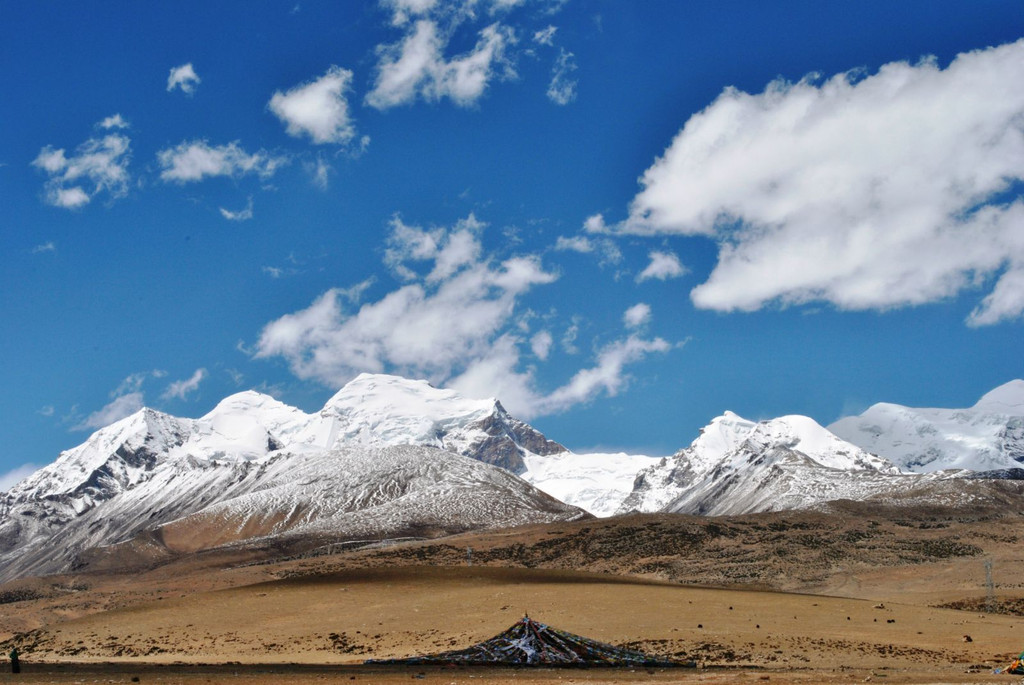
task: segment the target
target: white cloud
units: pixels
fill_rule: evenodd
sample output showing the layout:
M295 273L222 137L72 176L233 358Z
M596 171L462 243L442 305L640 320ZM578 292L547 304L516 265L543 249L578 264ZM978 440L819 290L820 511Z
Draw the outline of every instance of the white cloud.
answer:
M706 109L690 118L666 151L642 176L642 189L633 200L628 219L613 230L643 234L707 235L720 243L718 263L707 280L692 291L691 298L699 308L752 311L774 302L783 305L826 300L842 310L884 309L933 302L991 283L991 289L967 321L973 325L988 325L1022 316L1024 304L1019 285L1024 264L1024 203L1018 193L1005 194L1024 178L1024 90L1013 85L1024 82L1024 41L959 55L945 70L930 58L916 64L889 63L874 74L850 71L822 82L814 75L796 83L774 82L756 96L728 88Z
M327 190L329 185L329 179L330 175L333 170L330 164L322 157L317 157L314 161L305 163L305 168L315 186L322 190Z
M136 393L140 391L149 374L144 372L132 374L125 378L113 392L110 396L114 397L132 393Z
M1002 274L993 289L972 312L968 319L968 324L974 327L994 324L1004 320L1020 317L1024 310L1024 266L1018 265ZM1018 231L1023 224L1017 222Z
M575 320L566 330L562 337L561 341L562 349L568 354L577 354L579 350L576 344L580 332L580 328L578 323Z
M665 280L681 277L687 273L687 269L682 265L678 257L673 252L651 251L649 254L650 264L637 276L636 281L641 282L652 279Z
M43 147L32 165L47 173L48 179L44 187L46 203L68 209L77 209L89 203L94 197L104 192L112 198L118 198L127 194L130 177L128 170L130 159L130 139L122 133L110 133L89 139L76 148L74 156L68 157L64 149L56 149L51 146ZM120 115L103 120L99 126L109 128L106 124L115 118L121 122Z
M438 5L437 0L382 0L381 5L392 10L392 24L395 26L404 26L413 18L427 15L432 10Z
M481 250L479 234L485 226L471 213L466 219L460 220L452 230L440 228L429 231L406 225L396 215L391 222L392 229L388 238L384 261L397 275L405 280L413 280L420 277L407 263L412 262L434 262L433 270L425 277L428 284L446 279L464 266L475 262L479 259Z
M570 77L577 68L573 53L561 49L552 70L552 77L547 92L548 98L556 104L563 106L575 101L577 93L577 80Z
M200 77L196 73L191 62L171 69L169 75L167 82L167 92L170 92L177 88L187 95L191 96L201 81Z
M617 264L622 261L622 253L616 244L609 238L594 239L583 236L577 236L571 237L559 236L554 247L555 251L572 251L584 254L600 253L600 265Z
M247 205L244 209L236 211L228 210L222 207L219 210L222 216L227 220L240 222L252 219L254 215L253 208L253 202L252 197L249 197Z
M403 40L397 43L380 47L375 84L366 97L366 104L381 110L399 105L412 103L418 96L429 102L436 102L446 97L461 106L469 106L479 99L496 73L495 66L505 66L498 76L510 76L513 72L505 57L506 48L515 43L515 36L511 29L496 23L481 30L476 46L469 52L449 60L442 55L448 41L434 20L420 18L411 28Z
M257 344L257 357L284 356L300 378L314 378L338 386L360 371L380 371L388 367L414 375L425 375L435 380L450 377L454 368L479 355L511 319L518 297L537 285L553 282L554 276L545 272L534 257L514 257L495 264L490 260L463 262L442 272L446 275L428 276L392 292L377 302L364 304L355 311L345 311L343 304L349 300L338 288L327 291L308 308L273 321L264 328ZM440 258L449 242L442 236L441 245L432 252L435 265L432 275L441 267Z
M109 403L98 411L94 412L73 427L72 430L78 431L99 429L133 414L143 408L143 394L139 392L130 392L130 393L116 397Z
M547 360L553 345L553 338L551 333L546 330L542 330L533 335L530 341L531 350L536 357L542 361Z
M595 248L592 240L584 236L577 236L571 237L559 236L554 249L558 251L573 251L586 254L593 252Z
M350 142L356 133L351 119L346 94L350 88L353 72L337 66L331 66L324 75L315 80L295 87L284 93L276 91L267 106L285 124L287 133L294 137L308 136L314 143L321 144L333 143L342 145Z
M106 130L113 129L125 129L130 127L130 125L118 112L117 114L107 117L100 122L98 126Z
M32 254L37 254L51 252L56 252L56 247L54 241L46 241L48 242L34 246L31 251Z
M532 38L535 43L548 46L552 46L554 37L558 27L550 25L545 28L535 31Z
M626 327L632 329L641 327L650 322L651 316L651 307L645 303L639 303L626 310L623 321Z
M667 352L672 346L662 339L644 340L635 336L611 343L598 352L596 365L580 370L564 385L549 393L541 393L537 389L533 370L519 371L519 353L513 336L505 335L496 340L484 355L472 361L461 375L451 380L450 387L469 397L497 397L512 414L525 419L564 412L576 405L591 401L603 393L613 397L627 385L626 365L639 361L652 352Z
M525 4L526 0L491 0L491 6L488 12L492 15L509 10L520 5Z
M181 400L185 400L187 395L197 390L202 381L208 376L207 372L205 368L198 368L190 378L170 383L161 396L165 400L176 398Z
M250 154L244 150L235 142L219 146L212 146L205 141L184 142L173 148L169 148L156 153L162 169L160 176L162 180L182 183L199 181L206 177L224 176L237 177L254 173L262 178L269 178L282 166L289 162L288 158L283 156L275 156L263 150Z
M75 186L70 188L58 188L51 191L48 195L48 200L52 205L67 209L77 209L89 203L90 199L90 195L79 186Z
M424 229L393 219L384 259L406 283L375 301L359 304L369 283L347 290L335 288L324 293L308 307L269 322L261 332L253 353L256 358L283 357L298 378L317 380L336 388L360 372L389 372L428 379L474 396L497 396L512 411L525 417L562 410L603 393L616 394L625 381L624 366L651 352L669 348L662 340L645 341L632 336L600 350L595 367L578 372L566 386L546 395L536 388L533 368L520 369L521 350L529 349L540 362L546 360L554 340L547 330L529 336L528 317L516 314L522 297L535 288L553 282L557 276L544 270L537 256L525 255L499 260L483 253L480 242L481 223L471 215L450 228Z
M5 492L38 470L40 466L35 464L27 463L16 468L1 474L0 475L0 492Z
M672 345L660 338L646 340L632 335L625 339L611 344L599 351L597 363L594 367L578 371L566 385L538 400L533 407L535 415L558 413L565 411L576 404L592 400L602 392L610 396L616 396L629 380L624 370L626 365L640 360L649 354L655 352L668 352Z

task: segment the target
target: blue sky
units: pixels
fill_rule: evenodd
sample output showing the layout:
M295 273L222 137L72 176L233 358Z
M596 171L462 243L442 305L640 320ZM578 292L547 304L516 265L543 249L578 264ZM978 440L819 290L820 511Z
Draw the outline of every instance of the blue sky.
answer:
M1024 202L1024 13L1019 2L614 2L599 0L390 0L342 3L303 1L61 4L10 1L0 6L0 238L1 474L45 464L96 428L144 405L182 416L201 416L227 394L254 387L311 412L360 370L398 373L503 401L509 409L573 449L620 449L665 455L691 442L700 426L727 409L753 419L800 412L825 424L881 400L917 406L969 406L985 391L1024 374Z

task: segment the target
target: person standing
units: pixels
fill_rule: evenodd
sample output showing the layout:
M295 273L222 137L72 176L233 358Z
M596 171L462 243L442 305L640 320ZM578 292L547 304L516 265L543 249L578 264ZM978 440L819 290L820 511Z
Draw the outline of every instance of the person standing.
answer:
M9 655L11 663L11 672L14 674L20 673L20 668L19 653L17 647L13 647Z

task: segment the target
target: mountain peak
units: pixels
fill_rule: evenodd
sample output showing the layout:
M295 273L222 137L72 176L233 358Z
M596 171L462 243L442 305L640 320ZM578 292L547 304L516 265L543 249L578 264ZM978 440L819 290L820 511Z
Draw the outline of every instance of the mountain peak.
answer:
M973 408L977 410L1014 416L1024 416L1024 380L1014 379L990 391L981 397Z
M496 412L495 399L479 400L465 399L452 390L435 388L425 380L411 380L392 375L363 373L342 387L326 404L319 414L325 418L335 417L344 419L343 435L348 437L371 436L388 444L395 444L396 439L422 444L435 444L438 431L457 424L463 425Z
M272 396L251 389L230 395L221 400L204 418L222 414L262 410L267 408L276 409L289 407Z
M380 408L411 409L445 404L450 408L446 411L477 410L482 406L493 407L496 402L494 398L478 400L464 398L453 390L437 388L424 379L409 379L399 376L384 374L361 373L338 391L326 404L324 410L340 406L348 406L360 402L371 402Z

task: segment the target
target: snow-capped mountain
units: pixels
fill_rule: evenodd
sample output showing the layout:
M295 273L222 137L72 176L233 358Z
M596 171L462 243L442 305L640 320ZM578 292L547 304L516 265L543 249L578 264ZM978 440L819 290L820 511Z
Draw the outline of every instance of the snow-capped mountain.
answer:
M173 537L171 531L204 530L183 536L210 546L260 536L334 531L339 535L385 535L394 530L451 530L580 517L585 513L552 498L493 464L524 471L523 457L561 453L565 449L507 414L496 400L467 400L424 383L390 376L361 375L338 392L319 413L310 415L254 391L231 395L200 419L181 419L146 408L95 433L90 438L0 496L0 578L61 570L86 548L120 543L146 530Z
M965 469L981 472L1018 468L1024 465L1024 380L1014 380L987 393L970 409L913 408L887 403L876 404L858 416L844 418L830 425L829 429L838 436L866 450L882 456L908 471L925 473L948 469Z
M864 499L878 493L917 486L919 478L902 475L895 465L840 439L808 417L788 416L761 422L748 421L730 411L709 423L690 446L637 474L633 490L620 507L620 511L667 512L720 515L805 508L836 499Z
M414 444L433 446L467 456L520 473L526 469L522 458L528 454L549 455L566 451L564 447L550 440L528 425L510 416L496 399L477 400L464 398L453 391L435 388L425 381L414 381L387 375L362 374L342 388L325 406L296 440L322 448L346 445L380 446Z
M833 424L834 434L802 415L755 422L729 412L713 420L689 446L668 458L623 454L575 454L508 414L496 399L477 400L395 376L363 374L342 388L319 412L309 414L254 391L231 395L199 419L178 418L146 408L103 429L0 496L0 579L63 570L86 550L142 540L169 555L251 540L378 538L396 535L438 534L474 528L567 519L635 510L719 515L814 507L840 498L914 502L941 494L949 503L968 486L955 481L996 472L1015 478L1024 459L1024 381L1013 381L987 394L970 410L948 410L876 405L862 415Z

